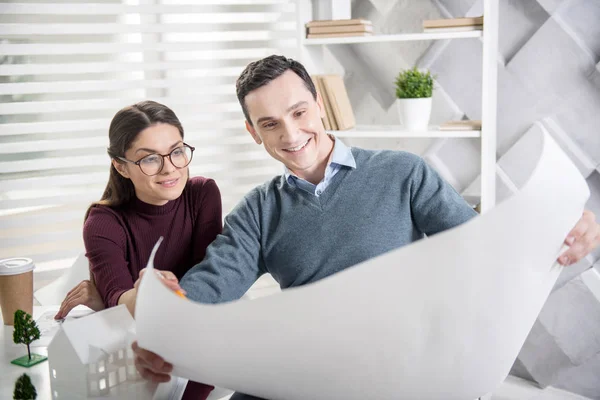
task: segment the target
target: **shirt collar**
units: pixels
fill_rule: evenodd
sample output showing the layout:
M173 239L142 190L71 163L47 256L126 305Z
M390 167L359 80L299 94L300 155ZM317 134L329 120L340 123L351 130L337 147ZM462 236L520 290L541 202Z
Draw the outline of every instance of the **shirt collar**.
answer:
M334 146L327 168L332 164L335 164L355 169L356 165L355 159L351 151L351 148L345 145L342 141L338 139L333 135L329 134L329 137L334 140ZM295 176L284 164L284 174L285 180L289 182L290 177Z

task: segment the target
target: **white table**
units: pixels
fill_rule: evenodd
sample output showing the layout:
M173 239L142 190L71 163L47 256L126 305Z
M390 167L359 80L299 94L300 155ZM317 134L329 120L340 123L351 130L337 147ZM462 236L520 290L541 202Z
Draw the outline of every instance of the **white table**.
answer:
M12 360L27 354L26 346L22 344L17 345L13 341L13 335L14 327L2 324L2 330L0 338L2 345L2 350L0 354L0 362L2 366L0 377L0 399L12 399L15 383L18 377L25 373L29 375L37 393L37 400L53 400L48 360L28 368L10 364ZM34 306L33 317L38 323L42 335L40 339L33 342L30 346L31 352L47 356L47 348L51 340L60 328L60 324L53 321L53 316L58 310L60 306ZM169 385L163 385L157 389L155 384L143 380L129 385L136 385L139 394L148 398L160 399L171 398L171 392L173 388ZM81 317L94 312L83 306L78 306L69 314ZM122 394L121 390L131 390L131 386L125 388L118 386L114 389L116 395ZM44 322L38 320L45 315Z
M47 360L30 368L25 368L11 364L11 360L27 354L26 346L14 344L12 338L14 327L2 324L0 335L1 348L0 353L0 399L12 399L15 381L21 374L26 373L30 376L38 395L37 400L52 400L49 370ZM491 397L491 400L524 400L528 399L543 400L583 400L587 398L552 388L540 389L530 382L509 376L506 380ZM36 320L47 311L58 310L58 306L34 306L33 317ZM31 349L38 354L47 355L47 348L48 338L40 345L34 342ZM224 399L228 398L229 391L222 389L217 389L211 394L210 399Z
M26 368L11 364L12 360L27 354L26 346L22 344L17 345L13 341L13 336L14 326L3 325L0 314L0 322L2 325L2 329L0 333L0 341L2 348L0 351L0 399L12 399L15 383L18 377L25 373L29 375L34 386L37 392L37 400L53 400L52 395L49 370L47 360L30 368ZM47 356L47 347L53 335L53 334L43 336L40 340L31 343L31 352ZM33 317L36 321L43 315L48 312L54 313L59 310L59 306L34 306ZM173 398L172 388L167 384L161 384L154 394L154 399ZM231 391L216 387L207 400L224 400L229 398ZM85 311L86 307L78 306L74 311ZM51 333L57 333L56 329ZM145 383L136 383L136 385Z

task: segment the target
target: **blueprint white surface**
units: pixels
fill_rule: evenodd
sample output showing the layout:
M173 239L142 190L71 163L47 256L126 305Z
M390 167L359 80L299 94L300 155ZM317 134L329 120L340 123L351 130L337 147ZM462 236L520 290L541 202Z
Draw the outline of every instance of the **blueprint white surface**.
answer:
M532 161L530 178L520 192L491 211L456 228L380 256L318 282L268 297L219 305L202 305L179 297L167 289L152 272L145 274L139 289L136 308L136 321L139 344L173 363L175 375L271 399L447 399L473 399L493 391L504 380L562 268L555 262L566 236L581 216L589 191L584 178L548 134L540 133L537 138L540 155Z

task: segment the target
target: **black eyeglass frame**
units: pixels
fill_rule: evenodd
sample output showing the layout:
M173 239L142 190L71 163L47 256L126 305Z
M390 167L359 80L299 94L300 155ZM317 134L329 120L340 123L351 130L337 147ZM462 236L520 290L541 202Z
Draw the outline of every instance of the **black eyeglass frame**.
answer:
M155 176L161 173L164 167L164 159L168 156L170 163L178 169L186 168L191 162L193 158L193 154L196 148L186 143L182 143L184 144L172 150L169 154L163 155L164 154L155 153L149 154L143 157L136 161L129 160L123 157L116 156L116 158L122 161L137 165L140 168L141 172L148 176ZM146 158L151 156L155 156L157 155L161 157L161 166L157 173L151 175L146 173L142 168L140 164ZM186 147L190 149L191 153L190 158L188 162L185 166L179 167L174 164L170 155L175 151L181 147Z

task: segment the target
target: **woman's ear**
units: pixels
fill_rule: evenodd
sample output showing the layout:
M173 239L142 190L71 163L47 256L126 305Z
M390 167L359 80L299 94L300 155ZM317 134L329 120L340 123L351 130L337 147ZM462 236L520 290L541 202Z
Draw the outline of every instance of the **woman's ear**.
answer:
M120 175L127 179L130 179L127 169L123 163L120 163L113 159L111 161L113 166Z

